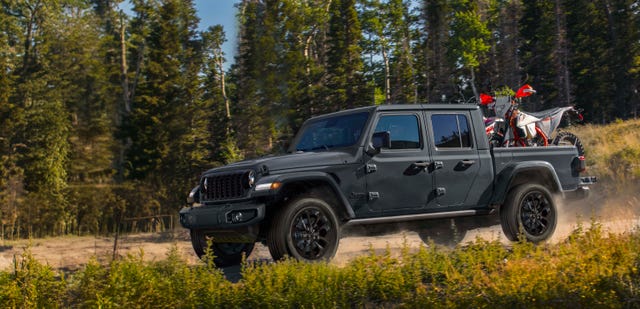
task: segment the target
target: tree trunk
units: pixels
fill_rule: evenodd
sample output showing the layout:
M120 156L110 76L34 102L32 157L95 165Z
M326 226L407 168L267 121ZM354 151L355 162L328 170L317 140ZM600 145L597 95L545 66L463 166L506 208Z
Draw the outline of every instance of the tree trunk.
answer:
M475 83L476 82L475 71L473 67L471 67L470 70L471 76L471 80L470 82L476 102L480 102L479 99L479 94L476 86Z
M564 13L561 6L562 5L560 0L556 0L555 3L556 27L556 43L555 52L557 55L556 59L557 63L557 71L558 84L560 96L559 101L561 105L569 105L571 100L570 95L570 87L568 63L568 50L566 36L566 28L564 20Z
M126 28L123 16L121 12L120 21L120 40L121 60L120 67L122 93L122 105L117 109L118 113L116 116L116 123L119 127L124 123L124 119L130 115L131 111L131 102L133 95L131 88L129 86L130 82L128 76L127 54L125 33ZM124 167L126 159L126 153L132 144L132 140L128 136L125 140L120 142L119 150L116 167L117 172L116 175L116 181L120 182L124 182Z
M122 97L124 109L124 114L128 115L131 111L130 100L130 95L128 74L127 57L126 43L125 32L126 28L124 23L124 19L121 12L120 23L120 35L121 63L120 67L121 71L121 77ZM121 113L117 118L117 124L120 125L122 124L122 119L123 115Z
M382 56L384 61L385 77L384 86L385 84L385 103L389 103L391 99L390 86L390 63L388 54L384 44L382 42L381 47Z

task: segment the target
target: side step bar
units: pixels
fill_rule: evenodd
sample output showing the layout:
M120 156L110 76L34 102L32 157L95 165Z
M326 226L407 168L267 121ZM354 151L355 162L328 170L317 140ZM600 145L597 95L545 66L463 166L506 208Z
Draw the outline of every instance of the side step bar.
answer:
M490 209L486 210L468 210L444 212L420 214L404 215L385 217L354 219L345 223L344 226L360 225L403 222L433 219L440 219L457 217L481 215L489 215L495 213L496 209Z

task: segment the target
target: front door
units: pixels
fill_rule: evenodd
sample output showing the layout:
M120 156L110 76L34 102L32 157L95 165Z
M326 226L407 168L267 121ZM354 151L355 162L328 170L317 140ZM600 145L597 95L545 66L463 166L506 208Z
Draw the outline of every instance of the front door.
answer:
M415 213L427 207L429 203L433 201L433 179L427 168L430 161L428 149L425 142L425 132L422 119L423 115L417 112L392 112L388 113L381 113L377 117L374 131L369 138L376 132L389 132L389 148L382 148L379 153L368 158L365 163L367 194L369 208L374 215L389 215Z

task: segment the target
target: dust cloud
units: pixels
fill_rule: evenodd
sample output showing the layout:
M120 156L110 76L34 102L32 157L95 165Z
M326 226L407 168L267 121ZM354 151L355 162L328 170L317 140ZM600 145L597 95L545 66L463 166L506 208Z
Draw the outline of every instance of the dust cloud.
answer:
M479 238L491 241L497 240L506 245L512 243L504 236L499 220L499 215L426 221L401 225L392 225L388 227L359 227L354 231L347 231L341 240L340 246L333 263L343 265L358 256L372 251L380 254L389 249L393 255L399 255L402 248L406 246L411 250L416 250L430 243L447 248L453 248L458 245L463 245ZM559 243L563 241L580 227L584 230L589 228L594 223L599 224L605 233L621 234L638 231L640 227L640 199L635 192L625 192L612 197L593 191L589 198L577 201L566 202L561 199L556 199L556 205L558 209L558 220L556 230L549 243Z

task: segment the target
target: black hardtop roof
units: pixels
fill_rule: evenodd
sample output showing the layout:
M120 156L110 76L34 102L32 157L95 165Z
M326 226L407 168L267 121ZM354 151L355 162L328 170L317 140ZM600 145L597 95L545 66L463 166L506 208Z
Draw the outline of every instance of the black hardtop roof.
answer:
M343 114L347 114L359 112L370 112L375 110L382 111L401 111L424 110L474 110L480 108L474 104L447 104L439 103L437 104L399 104L385 105L369 106L354 108L316 116L312 117L312 119L316 118L320 118L333 116Z
M479 108L474 104L453 104L435 103L433 104L401 104L385 105L381 105L377 106L378 110L383 111L410 110L471 110Z

